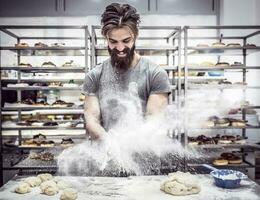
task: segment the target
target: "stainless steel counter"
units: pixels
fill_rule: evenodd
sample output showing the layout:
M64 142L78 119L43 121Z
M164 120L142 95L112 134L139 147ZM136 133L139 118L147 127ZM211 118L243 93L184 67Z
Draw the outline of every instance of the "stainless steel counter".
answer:
M130 200L189 200L187 199L202 200L260 200L260 186L248 179L241 182L241 187L236 189L222 189L215 186L213 178L208 175L198 175L199 180L202 189L200 193L198 194L186 196L173 196L165 193L160 190L160 184L168 178L165 176L134 176L125 178L113 177L61 177L61 179L67 182L78 190L78 200L113 200L115 199ZM16 194L14 191L18 183L22 181L25 177L17 177L11 180L0 189L0 200L14 200L16 199L23 200L27 199L40 200L60 199L61 190L56 196L47 196L40 193L40 188L33 188L32 192L27 194Z

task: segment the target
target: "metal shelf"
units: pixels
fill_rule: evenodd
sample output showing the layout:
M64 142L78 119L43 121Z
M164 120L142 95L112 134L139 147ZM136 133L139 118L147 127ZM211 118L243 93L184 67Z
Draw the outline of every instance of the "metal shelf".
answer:
M34 86L29 86L27 87L4 87L1 89L6 90L10 90L8 91L12 90L16 91L17 90L27 91L34 90L81 90L81 87L50 87Z
M236 130L241 129L260 129L260 126L253 126L237 127L228 126L226 127L189 127L186 129L191 130L192 128L192 130L209 129L214 129L212 130L217 129L232 129Z
M83 73L85 72L85 68L83 67L1 67L0 70L15 70L23 72L32 72L30 73L37 72L45 72L43 73L50 72L79 72Z
M85 128L83 127L67 127L51 126L48 126L44 127L13 127L7 128L3 128L1 129L5 131L16 130L85 130Z
M230 164L221 166L215 165L214 165L211 163L207 163L209 165L213 166L213 167L222 169L223 168L254 168L255 166L250 163L246 162L242 162L241 164ZM203 166L205 163L201 164L187 163L187 166L195 168L193 167L203 167Z
M259 46L255 47L193 47L189 46L188 48L187 46L187 50L195 50L193 51L188 52L189 56L198 54L201 55L205 54L222 55L243 55L243 51L246 51L246 55L260 51L260 47Z
M188 147L190 148L203 149L218 149L235 148L249 148L260 149L260 145L254 144L213 144L197 145L189 145L188 143Z
M39 83L38 82L42 83L49 82L67 82L72 79L76 82L78 81L79 82L83 82L84 80L84 78L80 79L68 78L67 79L61 78L55 78L38 77L34 78L21 78L21 81L26 82L35 82ZM15 84L18 80L19 79L7 78L2 78L1 81L4 82L15 82Z
M190 90L197 89L218 89L222 90L227 89L239 89L243 90L248 89L260 89L260 86L250 86L244 85L228 84L189 84L188 87L188 89L192 89Z
M34 106L29 106L27 107L4 107L3 106L2 111L20 111L35 110L49 110L47 109L54 110L75 110L82 111L83 113L84 109L83 108L73 107L58 107L48 106L44 107L44 106L42 107L38 106L38 107L36 106L32 107Z
M19 52L21 56L84 56L84 53L80 51L83 50L85 50L85 47L11 47L8 46L4 47L0 47L0 50L9 50L15 52Z
M244 69L258 69L256 70L260 69L260 66L252 66L236 65L231 65L227 67L210 66L187 66L189 71L206 71L223 70L227 70Z
M45 168L52 169L57 169L57 162L56 160L50 161L46 161L36 160L28 158L26 158L17 164L13 166L8 168L8 169L17 170L22 169L28 170L32 170L47 169ZM7 168L3 168L6 169L7 169Z

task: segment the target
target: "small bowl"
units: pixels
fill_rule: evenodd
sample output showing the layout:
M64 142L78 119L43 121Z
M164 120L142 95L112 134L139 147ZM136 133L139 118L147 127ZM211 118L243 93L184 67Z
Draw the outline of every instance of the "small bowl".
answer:
M222 71L209 71L208 74L210 76L223 76L224 74L224 72Z
M214 178L216 186L223 188L226 188L230 189L239 187L240 185L241 180L244 179L248 178L246 175L239 171L224 169L222 170L215 170L210 173Z

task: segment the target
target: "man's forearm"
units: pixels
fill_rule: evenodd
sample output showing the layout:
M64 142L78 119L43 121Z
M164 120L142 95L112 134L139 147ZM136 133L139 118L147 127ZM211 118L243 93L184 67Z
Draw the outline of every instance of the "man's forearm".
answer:
M86 126L87 130L91 137L91 139L96 140L100 139L105 136L106 132L104 128L101 126L100 122L94 119L89 118L91 117L85 117L86 121ZM86 114L84 115L86 116Z

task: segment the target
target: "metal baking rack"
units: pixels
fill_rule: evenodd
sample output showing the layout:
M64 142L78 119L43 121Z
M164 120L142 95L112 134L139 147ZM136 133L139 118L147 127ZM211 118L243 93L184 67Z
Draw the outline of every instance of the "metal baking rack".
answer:
M222 91L226 89L240 89L244 94L245 99L246 97L245 93L248 89L258 91L260 87L256 86L247 86L247 74L248 70L260 70L260 66L254 66L248 65L247 56L256 53L260 51L260 46L256 45L247 45L252 38L259 36L260 32L260 26L185 26L183 29L183 35L184 47L182 55L184 56L184 66L182 69L184 74L183 81L180 83L184 85L183 89L184 99L186 99L187 95L191 90L198 89L202 90L211 89L218 89ZM199 87L190 87L190 80L195 80L201 78L196 76L191 79L187 74L192 71L193 72L225 71L242 73L242 78L241 82L245 85L236 86L232 87L232 85L222 85L214 84L209 87L204 87L203 83L201 86L195 85ZM238 165L226 165L221 167L236 168L244 168L245 170L252 167L256 169L256 166L247 160L247 152L250 151L252 152L259 151L259 145L252 143L245 144L234 144L218 145L220 144L212 145L199 145L195 148L204 149L208 149L215 150L220 149L224 150L233 149L237 149L241 150L243 163ZM229 59L233 56L239 56L243 63L220 67L218 66L202 66L189 64L191 59L196 56L200 58L211 56L217 58L218 63L222 57L227 56ZM241 130L241 136L244 138L251 135L246 132L250 129L256 131L260 129L260 124L252 126L250 124L240 128L231 126L225 127L197 128L199 130L230 130L228 131L237 130ZM231 47L225 46L221 47L217 46L196 46L196 41L208 44L211 41L215 42L234 43L240 43L241 47ZM246 114L246 109L259 109L259 106L247 106L242 109L241 119L246 120L248 114ZM182 135L186 138L183 141L185 146L188 147L188 136L190 132L196 128L185 128L185 134ZM186 167L192 166L193 167L200 166L203 164L189 163L187 159L184 159L186 163ZM231 31L234 30L241 30L240 36L235 36ZM199 35L194 32L201 31Z
M18 77L11 78L1 77L1 98L0 102L3 106L2 93L8 91L16 91L17 97L17 101L22 101L22 91L49 90L76 90L80 91L81 87L10 87L6 87L7 83L36 82L52 82L56 81L67 82L72 78L66 79L59 77L50 77L42 76L32 78L27 76L23 78L23 73L31 74L46 73L81 73L85 75L89 69L90 34L87 26L28 26L0 26L1 34L5 35L8 39L6 44L1 43L0 48L0 59L3 60L4 52L10 52L15 55L16 63L12 66L7 66L0 63L1 72L5 70L10 71L16 71ZM50 166L40 166L39 163L34 166L26 165L28 166L22 166L23 162L26 162L26 160L20 162L14 166L10 166L7 168L3 168L3 154L4 151L3 138L9 138L8 134L3 136L3 131L10 131L14 130L18 131L18 137L19 143L21 143L23 136L22 132L26 130L61 130L57 137L70 136L62 134L62 130L83 130L82 134L86 134L84 127L11 127L2 128L2 115L6 112L13 112L19 116L17 121L21 121L22 112L27 111L48 110L48 109L57 111L61 110L69 115L71 110L74 115L77 112L83 114L83 108L78 106L68 107L36 106L1 107L0 113L1 111L0 144L1 155L0 164L0 186L3 186L3 170L19 170L22 168L28 170L36 170L56 169L56 167ZM39 58L44 57L54 57L73 57L83 60L84 64L83 66L71 65L73 66L59 67L54 66L48 67L41 66L21 67L19 64L23 57L31 57L31 56ZM65 46L60 43L54 45L43 47L36 47L31 44L39 41L60 42L74 41L72 46ZM18 43L28 42L29 46L27 47L18 47L13 44ZM70 30L77 34L76 38L68 34ZM83 82L83 78L75 78L75 82ZM22 153L25 149L18 147L18 150Z

